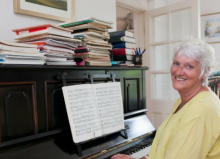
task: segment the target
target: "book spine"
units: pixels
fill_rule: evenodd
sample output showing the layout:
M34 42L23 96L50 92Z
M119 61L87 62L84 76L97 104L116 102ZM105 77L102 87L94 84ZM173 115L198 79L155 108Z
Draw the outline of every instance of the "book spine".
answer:
M86 52L82 52L84 53L75 53L75 55L88 55L90 53Z
M76 50L73 52L78 53L83 53L88 52L88 49L83 49L81 50Z
M87 49L87 47L79 47L75 48L75 50L78 50Z
M124 42L124 39L120 37L113 37L115 38L111 38L107 41L110 43L113 43Z
M110 37L118 37L125 36L125 31L123 30L121 31L111 32L109 33Z
M131 61L132 60L132 56L122 55L115 55L117 56L113 56L114 61Z
M125 42L120 42L122 43L114 43L112 44L113 48L113 49L118 48L126 48Z
M90 62L85 61L85 66L90 66Z
M88 58L89 56L89 54L84 54L80 55L74 55L74 58Z
M112 49L113 54L114 56L117 55L115 56L120 55L126 55L126 49L124 48L120 49Z

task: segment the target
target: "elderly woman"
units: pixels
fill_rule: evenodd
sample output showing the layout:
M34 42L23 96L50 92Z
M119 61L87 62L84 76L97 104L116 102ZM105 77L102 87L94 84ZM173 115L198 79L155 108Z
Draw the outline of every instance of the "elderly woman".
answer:
M147 158L148 159L220 159L220 103L219 99L208 87L208 76L215 63L214 50L210 45L201 40L193 39L189 39L183 41L176 46L174 50L173 62L170 71L174 90L175 89L179 92L180 98L175 103L169 115L159 128L154 139L152 147L148 158L146 157L142 157L143 159ZM112 159L132 159L132 157L121 154L117 154L112 157Z

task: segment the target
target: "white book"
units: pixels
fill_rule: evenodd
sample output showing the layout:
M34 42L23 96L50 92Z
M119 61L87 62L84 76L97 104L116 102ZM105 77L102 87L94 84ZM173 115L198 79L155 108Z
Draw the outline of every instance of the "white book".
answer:
M67 58L57 57L46 57L46 61L67 61Z
M87 41L86 44L96 45L101 46L107 46L112 47L112 44L110 44L106 41L99 42L95 41Z
M60 48L64 47L63 48L73 49L79 46L77 45L79 44L76 44L65 42L55 40L49 39L47 41L46 39L46 44L58 47L62 47Z
M11 42L3 40L0 39L0 44L7 45L8 46L19 47L32 48L37 49L37 46L35 45L21 43Z
M123 105L122 98L120 82L114 82L112 83L87 84L68 86L62 87L65 102L73 140L76 143L82 142L88 140L121 130L125 128L124 123Z
M24 56L39 57L44 57L45 54L43 53L28 53L24 52L10 51L0 51L0 55L7 55L20 56Z
M71 36L71 38L58 36L54 35L38 35L40 36L36 36L28 38L20 39L14 41L20 43L28 42L39 41L43 41L49 39L58 40L66 42L70 42L78 44L82 42L82 41L77 39L73 39Z
M23 59L15 58L17 59L13 58L15 59L9 58L1 58L0 61L1 64L23 64L38 65L44 65L45 61L43 60L28 59Z
M90 45L85 46L90 49L97 49L110 50L113 48L109 46L104 46Z
M39 46L42 47L45 51L49 50L47 51L57 51L65 53L70 53L74 54L74 51L70 49L68 49L57 47L46 45L41 45L43 46Z
M0 50L7 51L21 52L26 53L39 53L39 49L35 48L21 47L13 46L5 45L0 43Z
M46 65L65 65L70 66L74 66L77 64L73 61L69 60L67 61L48 61L47 60Z
M35 62L33 61L6 61L4 62L0 61L0 64L17 64L15 65L20 64L18 65L22 64L35 65L43 65L46 63L42 61Z
M13 55L5 55L5 58L8 59L28 59L33 60L31 59L38 60L44 60L45 59L44 55L43 57L33 56L27 56ZM1 55L0 55L1 58L3 56Z

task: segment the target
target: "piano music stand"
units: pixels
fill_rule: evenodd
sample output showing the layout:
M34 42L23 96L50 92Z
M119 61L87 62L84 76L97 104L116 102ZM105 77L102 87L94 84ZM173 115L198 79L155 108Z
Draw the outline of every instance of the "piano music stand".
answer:
M123 131L124 133L124 135L120 134L126 139L128 139L128 136L126 130L130 128L129 127L128 125L125 125L125 129L120 130L112 133L102 135L102 136L94 138L96 139L91 139L81 142L77 143L73 143L77 146L77 149L79 157L82 157L82 150L81 145L87 142L96 140L97 139L105 137L111 134L117 133ZM111 79L114 83L115 81L115 74L109 73L111 74L95 74L91 75L90 73L88 74L86 74L86 79L90 80L91 84L94 84L94 78L102 78ZM60 74L56 76L58 80L62 80L63 84L63 86L67 86L66 80L65 76L68 74L64 73L62 74Z

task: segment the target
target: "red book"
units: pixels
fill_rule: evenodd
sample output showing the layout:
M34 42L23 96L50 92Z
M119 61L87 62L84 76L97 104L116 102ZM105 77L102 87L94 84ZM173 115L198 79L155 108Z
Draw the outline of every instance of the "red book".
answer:
M76 48L75 49L75 50L88 49L87 47L78 47Z
M132 54L133 50L133 49L124 48L120 48L118 49L112 49L113 55L133 55L133 52Z
M75 55L86 55L90 53L88 52L84 52L80 53L75 53Z
M23 28L11 30L17 34L14 39L18 40L19 39L27 38L35 36L46 35L57 35L59 36L72 38L74 36L70 33L73 31L67 29L50 24L42 24L44 25L40 25Z

